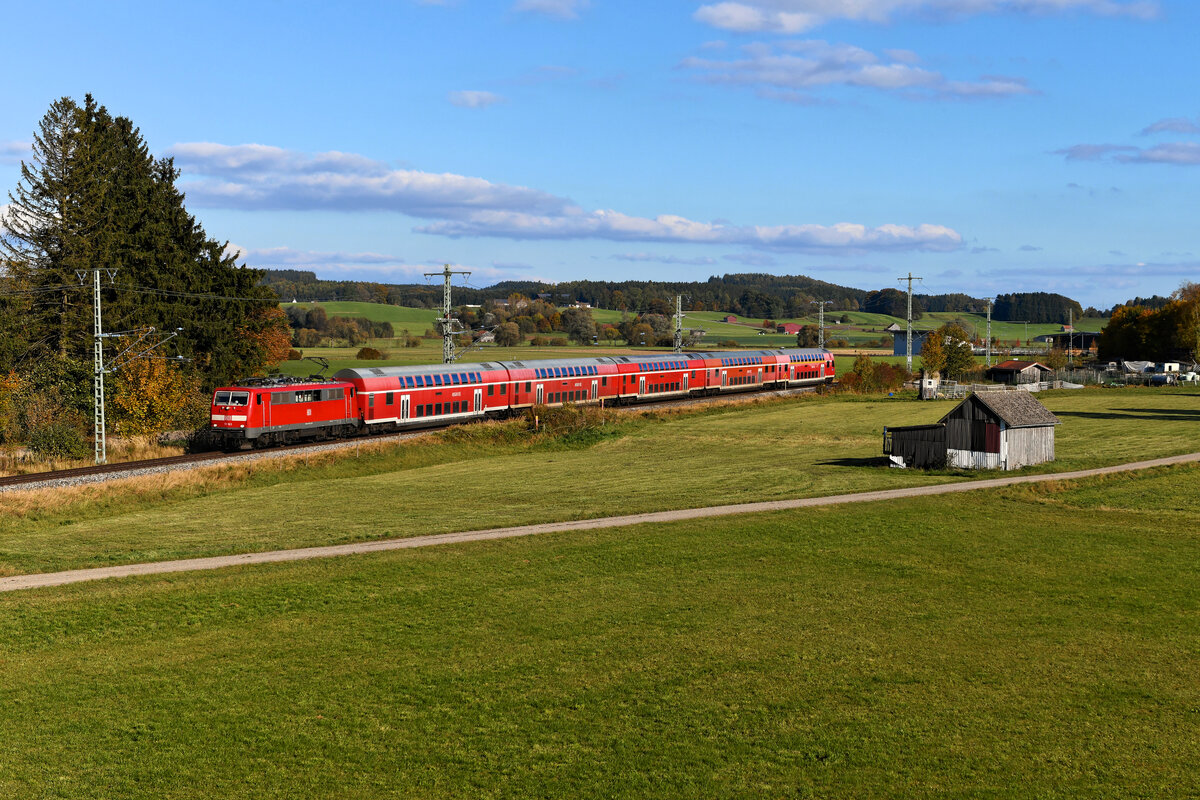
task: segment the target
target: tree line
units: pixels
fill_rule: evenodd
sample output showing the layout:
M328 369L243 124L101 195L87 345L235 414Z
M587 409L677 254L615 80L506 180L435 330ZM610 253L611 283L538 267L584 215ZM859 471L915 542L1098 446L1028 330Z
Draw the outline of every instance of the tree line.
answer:
M871 312L904 318L907 312L907 293L896 288L865 290L828 283L805 276L779 276L755 273L710 276L706 281L684 282L635 281L568 281L555 284L521 281L504 281L488 287L454 287L456 301L473 306L518 295L559 306L579 302L606 309L671 316L676 295L683 295L686 311L726 311L742 316L769 318L796 318L812 314L818 301L833 301L827 310ZM352 300L416 307L439 308L442 298L441 287L432 285L320 280L312 270L268 269L262 281L282 298L323 301ZM997 319L1023 319L1059 315L1065 320L1068 307L1083 315L1079 303L1059 295L1040 293L1012 293L1000 296L1006 304ZM987 300L960 293L942 294L913 294L913 318L920 319L925 312L984 312Z

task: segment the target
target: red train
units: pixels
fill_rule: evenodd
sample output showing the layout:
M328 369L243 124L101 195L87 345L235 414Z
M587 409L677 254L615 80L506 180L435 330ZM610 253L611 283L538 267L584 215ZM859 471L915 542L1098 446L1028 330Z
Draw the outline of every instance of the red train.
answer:
M624 356L343 369L327 380L280 378L256 379L215 390L212 402L210 432L218 444L229 449L349 436L361 433L439 426L467 420L502 416L539 404L557 406L567 403L632 403L660 399L816 385L833 382L834 355L823 349L780 349L774 350Z

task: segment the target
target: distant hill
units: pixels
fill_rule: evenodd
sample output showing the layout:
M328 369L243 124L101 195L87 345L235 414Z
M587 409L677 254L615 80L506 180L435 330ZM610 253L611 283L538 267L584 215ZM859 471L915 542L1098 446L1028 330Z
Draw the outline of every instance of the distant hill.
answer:
M724 311L751 318L794 318L811 314L814 300L832 300L831 311L861 311L905 317L907 296L894 286L872 291L829 283L805 276L782 276L757 273L739 273L710 277L706 281L684 282L635 281L571 281L553 284L530 281L504 281L485 288L454 287L455 304L478 304L490 299L504 299L515 293L534 298L541 294L559 305L580 300L599 308L668 313L673 310L675 294L683 294L685 311ZM415 307L435 308L442 302L441 284L386 284L363 281L322 281L313 271L267 269L263 284L274 290L281 300L360 301ZM924 311L982 311L985 301L962 294L914 295L914 318L920 318Z

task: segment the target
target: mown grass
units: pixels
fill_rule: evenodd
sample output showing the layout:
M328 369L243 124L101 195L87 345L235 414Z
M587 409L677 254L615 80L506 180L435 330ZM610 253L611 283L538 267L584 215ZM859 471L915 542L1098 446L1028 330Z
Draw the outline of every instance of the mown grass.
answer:
M918 403L893 397L812 396L689 413L633 413L611 423L603 436L566 439L527 436L514 426L473 426L376 450L267 464L216 468L199 475L137 478L129 490L115 486L0 495L0 572L9 574L365 540L741 502L823 495L980 478L988 474L891 470L881 465L882 427L936 421L956 404L952 401ZM1184 390L1125 389L1046 393L1041 397L1065 422L1057 430L1058 460L1036 471L1079 469L1194 451L1196 422L1200 419L1200 395Z
M0 797L224 797L604 797L954 797L975 798L1191 797L1199 788L1200 589L1193 579L1200 554L1194 466L1064 485L537 537L387 554L80 585L0 596ZM353 515L352 502L331 510Z

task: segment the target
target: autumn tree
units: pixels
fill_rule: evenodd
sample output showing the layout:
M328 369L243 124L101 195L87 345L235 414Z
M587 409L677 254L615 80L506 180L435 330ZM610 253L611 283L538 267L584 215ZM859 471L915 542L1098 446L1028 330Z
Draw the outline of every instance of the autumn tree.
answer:
M124 435L147 435L189 426L196 423L198 402L201 397L198 377L187 375L174 363L161 359L136 359L117 370L110 404L114 429Z

